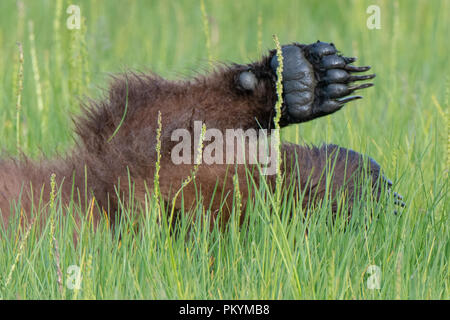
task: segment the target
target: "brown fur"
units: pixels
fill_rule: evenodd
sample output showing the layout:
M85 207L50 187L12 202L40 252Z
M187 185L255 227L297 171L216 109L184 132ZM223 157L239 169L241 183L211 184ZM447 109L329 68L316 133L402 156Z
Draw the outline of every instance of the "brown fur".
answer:
M160 183L161 194L168 202L192 169L192 165L175 165L171 162L170 153L175 143L170 140L172 130L184 127L192 132L194 121L203 121L207 128L215 128L224 131L231 128L272 128L273 109L276 99L273 73L269 67L269 56L259 62L249 65L222 66L210 75L182 81L168 81L156 75L130 73L114 78L109 90L109 96L100 102L88 101L83 107L83 116L76 120L76 132L79 138L76 147L63 158L38 162L26 160L7 159L0 161L0 208L4 223L8 223L11 214L10 205L12 200L18 200L21 192L23 210L29 217L32 204L36 204L42 191L44 203L49 200L50 175L55 172L58 186L62 186L62 201L67 204L72 197L84 205L94 196L100 207L106 210L114 223L118 204L116 190L119 186L123 196L127 199L128 181L128 172L135 184L135 197L138 203L143 202L146 189L152 190L156 158L155 152L158 111L162 114L161 160ZM283 144L285 161L282 168L288 183L295 178L299 192L306 190L303 206L307 206L313 195L319 200L325 196L325 185L320 178L331 154L337 156L336 167L332 179L333 193L345 187L352 201L355 189L352 176L362 172L363 157L359 154L333 145L313 147ZM195 186L201 186L201 193L206 203L211 197L218 182L217 194L233 192L232 176L227 165L211 165L201 164L194 184L189 184L183 192L185 204L188 208L196 199ZM251 67L258 79L257 88L252 91L243 90L237 83L239 73ZM244 165L238 165L237 171L244 202L248 200L247 183ZM215 197L211 206L216 215L221 204L219 197ZM224 217L226 221L231 203L230 196L226 202ZM371 174L376 179L379 174L379 167L373 164ZM125 121L109 142L124 116ZM274 176L267 176L270 185L274 184ZM255 182L260 180L255 169ZM95 220L101 218L101 213L96 213ZM310 184L305 183L310 175ZM75 197L71 192L74 185ZM181 207L181 199L176 206ZM86 192L88 199L83 199Z

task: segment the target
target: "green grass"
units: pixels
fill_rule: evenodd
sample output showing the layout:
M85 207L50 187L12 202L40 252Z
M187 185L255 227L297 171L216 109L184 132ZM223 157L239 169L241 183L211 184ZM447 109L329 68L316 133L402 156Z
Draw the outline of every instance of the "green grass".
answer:
M271 214L274 197L263 187L257 191L255 204L247 209L249 229L239 229L234 221L227 232L210 231L196 222L188 235L189 221L182 220L176 236L170 236L168 226L156 224L159 208L151 195L143 213L123 207L123 219L112 237L106 219L94 234L87 220L82 225L80 241L75 249L72 240L74 214L86 216L86 211L73 204L68 208L62 208L57 194L51 210L54 218L43 226L44 234L34 226L28 230L18 229L19 213L9 226L0 227L0 297L7 299L155 298L160 299L196 298L217 299L226 298L295 299L326 298L349 299L450 299L449 255L449 202L448 197L449 141L448 102L450 83L448 57L448 15L450 3L446 1L254 1L229 2L205 0L203 13L200 0L170 2L156 1L78 1L83 19L82 30L73 31L66 28L68 1L23 1L23 7L11 0L0 1L0 147L13 156L21 151L32 157L62 153L73 146L71 114L79 113L78 100L86 95L100 98L108 74L128 69L153 70L170 79L208 69L210 59L245 63L259 58L259 52L274 47L272 35L277 34L281 43L325 41L333 42L344 54L359 56L358 65L370 64L377 75L374 88L364 91L364 99L347 106L336 114L283 130L282 139L300 143L334 143L368 154L379 162L408 203L401 215L392 215L392 205L376 205L371 202L355 211L352 221L344 230L343 218L331 225L328 203L321 206L305 221L286 190L282 195L281 212L294 212L293 219ZM381 7L381 30L368 30L366 7L375 3ZM68 272L71 265L81 267L81 290L71 290L66 283L74 274ZM367 288L371 265L379 266L381 273L379 291ZM20 68L18 42L24 44L23 91L19 89L18 74ZM19 117L20 151L17 147L17 113ZM199 204L197 214L208 215L207 208ZM140 215L138 231L133 226L134 215ZM21 99L20 113L16 109L19 95ZM379 219L370 219L371 211Z

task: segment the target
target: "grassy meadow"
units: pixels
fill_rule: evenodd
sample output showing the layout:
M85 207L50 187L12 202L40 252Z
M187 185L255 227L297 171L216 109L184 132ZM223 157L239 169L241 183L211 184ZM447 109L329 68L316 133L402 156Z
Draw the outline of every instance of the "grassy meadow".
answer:
M264 187L256 191L255 203L247 207L248 227L241 230L233 219L227 232L211 231L203 225L183 219L173 235L166 224L157 224L158 204L150 194L143 212L127 207L122 208L122 219L112 235L106 218L94 233L87 219L82 223L78 245L74 246L72 236L75 228L72 215L89 216L89 208L60 205L57 187L49 211L53 218L38 231L36 226L26 229L20 227L19 215L8 225L0 225L0 298L5 299L450 299L449 189L450 139L449 110L450 74L448 41L450 2L442 0L284 1L263 0L235 1L191 0L175 1L1 0L0 5L0 147L2 157L23 153L32 158L62 154L74 145L71 115L80 113L79 102L86 96L100 98L111 74L128 70L153 71L171 79L208 71L210 61L248 63L275 46L272 35L276 34L282 44L293 42L310 43L319 40L334 43L346 56L358 56L358 65L371 65L376 75L374 88L363 90L364 99L351 103L336 114L282 130L282 139L298 143L334 143L371 156L380 164L398 192L403 195L407 206L395 216L392 202L383 205L370 202L357 206L348 225L339 217L331 224L329 203L323 203L306 220L297 204L293 203L288 190L283 191L280 204ZM369 29L365 23L371 14L365 11L372 4L380 7L381 29ZM72 4L81 8L81 29L71 29L66 26L74 12L66 12ZM207 207L198 204L197 214L208 215ZM239 212L239 191L235 190L235 211ZM136 231L133 220L138 214L141 227ZM272 214L274 205L280 214Z

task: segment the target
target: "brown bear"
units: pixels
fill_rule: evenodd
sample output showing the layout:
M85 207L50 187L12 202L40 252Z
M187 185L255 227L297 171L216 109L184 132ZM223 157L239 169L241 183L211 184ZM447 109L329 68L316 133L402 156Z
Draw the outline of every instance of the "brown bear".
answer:
M169 202L196 165L193 161L175 165L172 154L178 142L173 140L173 134L178 128L194 135L196 121L221 132L232 129L250 130L273 129L277 97L276 88L278 62L275 49L258 62L243 65L235 64L218 66L212 73L185 80L170 81L153 74L141 74L129 72L113 78L108 97L100 101L88 101L82 107L83 113L75 122L77 145L64 157L51 160L8 159L0 160L0 208L3 221L7 225L11 214L11 201L20 201L24 213L29 217L32 204L36 205L42 193L44 202L49 200L51 175L55 173L57 185L61 188L62 199L65 204L73 199L83 205L95 198L99 208L108 213L112 222L117 218L118 196L128 200L129 178L134 183L134 198L137 204L143 203L147 191L153 189L154 183L158 121L159 113L162 120L161 142L160 193ZM283 99L280 122L281 126L308 121L337 111L350 101L361 98L361 96L349 96L353 91L369 87L370 83L354 85L355 81L371 79L376 75L356 75L371 68L352 66L355 59L339 55L334 44L319 42L308 45L295 43L281 47L284 64L282 76ZM365 174L372 179L374 196L378 199L382 185L390 188L392 184L381 175L379 165L373 160L355 152L333 145L317 147L284 143L281 147L283 161L281 167L285 185L295 183L297 193L303 196L302 204L305 209L313 202L320 201L327 194L324 178L330 172L332 197L343 191L347 193L350 206L358 191L357 178ZM198 163L194 183L188 184L175 204L176 208L189 208L195 201L199 189L203 199L211 208L213 224L220 211L224 222L228 219L232 203L233 175L237 175L244 205L249 198L247 175L250 171L256 184L265 179L271 187L275 186L275 174L265 175L248 161L235 165L227 163ZM93 214L96 222L102 217L102 211ZM226 197L212 197L219 193ZM194 136L190 141L196 144ZM207 139L202 144L207 147ZM397 201L401 200L396 193Z

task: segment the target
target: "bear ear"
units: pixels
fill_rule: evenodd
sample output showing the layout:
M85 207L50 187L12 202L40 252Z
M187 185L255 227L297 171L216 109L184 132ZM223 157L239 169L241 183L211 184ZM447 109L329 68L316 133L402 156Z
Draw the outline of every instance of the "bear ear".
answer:
M105 133L110 130L106 128L111 119L110 114L107 110L107 106L103 103L90 100L82 104L82 115L74 118L75 132L79 140L89 152L93 152L95 153L102 152L102 147L105 142Z
M250 71L245 71L241 73L240 73L238 78L238 82L241 88L245 90L252 91L256 88L258 81L255 75Z
M74 118L75 133L86 148L91 152L97 153L102 151L106 144L111 138L117 129L118 125L122 124L124 116L129 114L129 103L131 92L131 87L136 81L137 75L131 74L124 74L122 75L111 75L111 81L109 87L105 92L106 96L99 100L87 99L81 103L81 109L82 111L80 116Z

